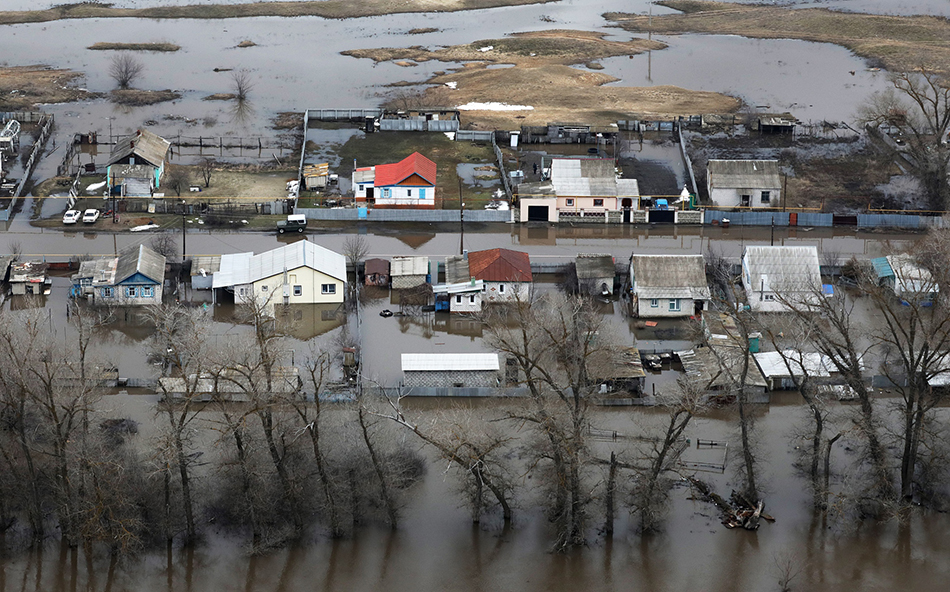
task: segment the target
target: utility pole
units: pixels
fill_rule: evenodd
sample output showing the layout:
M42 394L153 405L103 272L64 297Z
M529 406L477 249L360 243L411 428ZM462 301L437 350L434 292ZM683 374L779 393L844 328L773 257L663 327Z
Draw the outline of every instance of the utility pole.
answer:
M183 199L182 204L182 261L185 262L186 244L186 231L185 208L185 203Z
M460 216L460 255L464 255L464 203L462 200L462 180L459 176L459 194Z

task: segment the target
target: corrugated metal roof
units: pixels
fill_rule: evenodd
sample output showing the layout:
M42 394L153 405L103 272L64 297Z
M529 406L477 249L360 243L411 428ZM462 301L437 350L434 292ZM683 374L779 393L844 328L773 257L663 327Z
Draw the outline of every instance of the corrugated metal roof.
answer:
M825 356L818 353L807 353L791 350L785 350L784 354L778 351L760 352L753 355L762 373L766 378L777 377L790 377L789 366L796 377L804 377L806 372L811 377L826 377L830 376ZM789 365L786 364L786 357Z
M297 242L253 256L249 263L249 281L253 282L279 274L285 270L291 270L302 267L308 267L344 282L346 281L346 262L344 256L307 240L302 240Z
M581 280L613 277L617 274L613 256L608 254L592 254L582 253L577 256L575 263L577 278Z
M745 251L744 262L751 277L751 285L748 289L759 290L764 280L765 290L778 293L787 292L805 292L818 294L821 287L819 261L816 246L748 246Z
M878 278L892 278L896 275L889 262L887 257L881 257L877 258L873 258L871 262Z
M632 281L637 294L645 298L679 298L710 299L710 293L706 280L703 255L633 255L632 260Z
M433 286L433 293L438 294L458 294L483 291L484 283L482 280L469 280L469 281L453 283L439 284Z
M708 163L708 174L712 188L761 189L771 189L778 190L781 186L781 179L777 160L724 160L710 159Z
M530 259L527 253L499 248L469 253L469 268L471 276L477 279L494 282L505 282L509 281L522 282L533 282L533 277L530 266Z
M375 178L375 167L358 168L353 174L353 182L358 184L361 183L372 183Z
M424 256L393 256L391 263L391 277L403 276L426 275L429 273L429 258Z
M193 257L192 259L191 276L197 276L207 274L212 274L216 272L220 269L221 260L222 256L218 255L213 256L201 256Z
M551 164L551 183L556 193L561 196L575 196L579 197L594 196L639 196L638 182L634 179L618 179L613 159L559 158L554 158Z
M400 184L413 175L417 175L431 185L435 185L437 168L435 163L418 152L414 153L397 163L378 165L376 167L374 185L380 187Z
M112 164L127 157L133 153L138 157L157 167L161 165L164 160L170 145L168 141L145 129L139 129L133 134L120 138L114 146L109 158L108 164Z
M460 255L446 257L445 266L445 273L446 283L451 284L469 281L471 279L469 263L467 257Z
M401 358L402 372L415 371L498 371L500 367L498 354L492 353L484 353L462 354L402 353Z
M250 261L253 256L252 252L226 254L221 256L219 271L214 274L212 288L221 288L250 283L249 276L249 269Z
M139 273L156 282L162 283L164 279L166 258L147 247L143 244L126 248L120 251L116 267L114 283L118 284L135 274Z

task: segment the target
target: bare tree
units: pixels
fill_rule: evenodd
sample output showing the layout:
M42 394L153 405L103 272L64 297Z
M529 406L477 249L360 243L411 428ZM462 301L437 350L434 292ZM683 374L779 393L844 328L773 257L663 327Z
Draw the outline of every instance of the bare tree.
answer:
M941 75L929 67L923 66L915 71L891 74L893 89L873 95L858 113L858 122L875 126L888 125L896 127L906 135L905 152L914 176L920 181L926 192L932 209L941 211L950 207L950 187L947 182L950 171L950 146L947 142L947 136L950 129L950 87Z
M163 231L154 234L149 241L149 247L154 251L167 259L175 259L178 255L178 238L174 232Z
M214 158L210 157L205 157L200 160L197 166L200 176L203 181L206 188L210 187L210 184L217 164Z
M129 88L133 83L144 71L144 65L130 53L123 52L113 56L109 70L109 74L122 89Z
M365 258L369 250L368 243L363 235L355 234L351 234L345 240L343 244L343 253L346 258L348 263L355 269L357 264Z
M191 183L191 175L187 167L179 165L170 165L165 174L164 181L165 185L176 192L176 196L180 197L182 190L188 188Z
M232 72L231 76L233 93L237 101L242 102L247 100L250 92L255 86L251 75L249 71L244 69L240 69Z

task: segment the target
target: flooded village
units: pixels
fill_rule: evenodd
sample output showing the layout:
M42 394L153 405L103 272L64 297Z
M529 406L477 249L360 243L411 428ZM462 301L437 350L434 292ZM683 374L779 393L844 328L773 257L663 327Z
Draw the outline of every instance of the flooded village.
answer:
M884 590L937 588L949 573L950 315L947 309L950 99L944 45L950 42L950 6L939 0L782 2L439 0L424 3L303 1L120 0L55 6L55 1L5 0L0 11L0 408L0 590L449 590L510 589Z

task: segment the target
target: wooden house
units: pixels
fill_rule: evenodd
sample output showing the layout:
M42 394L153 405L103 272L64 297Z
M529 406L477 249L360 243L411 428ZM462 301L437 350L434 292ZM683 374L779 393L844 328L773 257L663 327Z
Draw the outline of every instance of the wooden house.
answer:
M355 169L353 176L353 185L356 202L371 204L377 208L398 208L435 209L435 191L437 168L436 163L417 152L415 152L399 162Z
M365 260L364 267L364 282L366 286L388 287L390 284L390 263L388 260L377 258Z
M167 163L170 142L145 129L139 129L135 133L118 139L110 154L107 166L107 179L110 195L118 195L130 197L150 196L154 190L158 189Z

